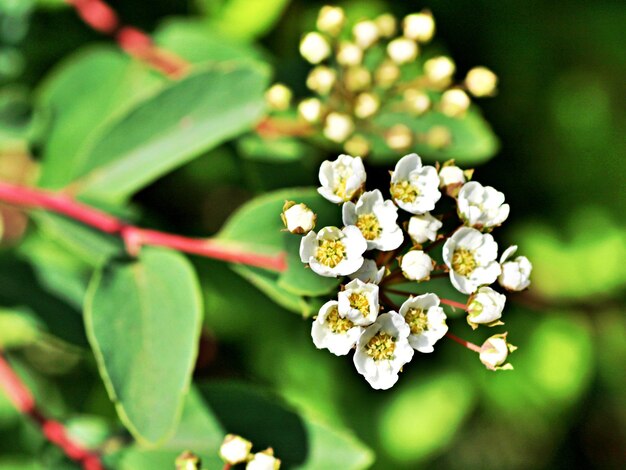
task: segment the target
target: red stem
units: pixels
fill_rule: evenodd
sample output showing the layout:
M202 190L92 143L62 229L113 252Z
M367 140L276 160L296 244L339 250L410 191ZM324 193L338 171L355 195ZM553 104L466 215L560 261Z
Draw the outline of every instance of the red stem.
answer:
M446 336L459 344L475 352L480 353L481 351L481 347L475 344L468 341L464 340L453 334L447 331Z
M137 255L142 245L167 247L178 251L224 261L252 266L281 272L287 269L285 252L275 255L265 255L247 251L238 246L212 239L203 239L189 238L164 232L137 227L126 223L110 215L76 201L65 194L53 193L31 188L0 182L0 201L27 208L39 208L64 215L106 233L119 236L123 239L130 254Z
M467 309L467 305L462 303L443 298L440 298L440 302L447 305L454 307L459 308L464 311Z
M70 437L62 423L47 418L37 407L31 392L13 370L0 350L0 387L6 394L10 401L20 413L30 418L38 424L47 439L61 449L68 458L78 463L86 470L105 470L99 455L84 448Z

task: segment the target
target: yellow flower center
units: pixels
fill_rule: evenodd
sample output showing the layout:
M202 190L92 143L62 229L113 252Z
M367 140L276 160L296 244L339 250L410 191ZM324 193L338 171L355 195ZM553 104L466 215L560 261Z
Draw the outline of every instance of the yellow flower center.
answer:
M346 200L350 198L346 198L346 187L347 179L343 177L340 177L338 181L336 186L335 193L338 196L344 200Z
M411 308L405 316L405 320L410 327L411 333L415 335L422 333L423 331L427 329L427 315L423 309L415 308Z
M452 262L452 266L453 270L463 276L469 275L477 266L473 251L463 248L458 248L453 252Z
M359 310L365 318L368 315L370 307L367 299L365 295L358 293L352 293L349 297L350 306L351 308Z
M390 191L391 194L394 199L407 203L413 202L420 194L419 189L411 184L406 180L400 182L391 184Z
M348 318L342 318L339 314L336 306L331 309L326 318L326 322L328 323L329 327L333 333L345 333L353 327L354 325Z
M369 340L365 348L367 354L376 361L392 359L395 348L394 338L387 333L379 332Z
M356 225L359 229L366 240L373 240L379 237L381 232L381 228L377 218L374 214L364 214L357 217Z
M340 240L322 240L317 248L315 258L322 264L331 268L335 267L345 258L345 246Z

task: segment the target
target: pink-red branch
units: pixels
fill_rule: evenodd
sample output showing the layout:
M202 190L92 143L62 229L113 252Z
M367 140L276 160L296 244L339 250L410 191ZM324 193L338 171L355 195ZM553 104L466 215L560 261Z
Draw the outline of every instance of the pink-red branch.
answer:
M447 331L446 335L447 337L461 345L475 352L480 353L481 351L481 347L475 344L465 340Z
M25 208L38 208L61 214L103 232L121 237L125 243L130 254L137 255L142 245L166 247L178 251L214 259L257 267L281 272L287 269L285 254L268 255L247 251L239 246L211 239L196 239L154 230L140 228L129 224L117 218L84 204L78 202L69 196L61 193L56 193L0 182L0 202L6 203Z
M0 387L5 393L10 401L20 413L30 418L39 425L42 432L47 439L61 449L68 458L81 465L84 470L105 470L98 454L85 448L70 437L62 423L47 418L42 411L37 408L35 401L31 392L14 371L0 350Z
M460 302L458 302L451 300L443 298L440 298L440 302L443 304L458 308L464 311L467 309L467 305Z

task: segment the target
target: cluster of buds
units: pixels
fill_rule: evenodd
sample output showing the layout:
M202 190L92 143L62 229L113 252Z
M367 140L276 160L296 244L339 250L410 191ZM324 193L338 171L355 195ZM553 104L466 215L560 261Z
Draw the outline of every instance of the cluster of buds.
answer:
M251 453L253 445L251 442L237 435L227 434L220 448L219 454L222 459L227 465L232 466L246 463L246 470L278 470L282 462L274 456L273 448L269 448L257 453Z
M389 149L396 151L406 150L416 142L422 142L435 148L442 148L451 143L451 134L446 126L434 125L426 131L418 133L401 123L383 128L374 121L377 116L388 114L403 114L415 119L429 112L438 112L454 118L462 118L472 103L469 95L476 97L492 96L496 91L497 76L486 67L475 67L468 72L464 80L455 82L456 65L449 56L424 54L422 50L435 34L435 20L428 10L406 16L400 23L394 16L388 13L371 20L360 20L350 26L341 7L323 6L319 12L316 31L306 33L300 43L300 54L315 67L309 73L305 84L315 95L301 100L297 106L299 117L308 125L319 130L327 139L342 146L347 153L367 155L371 149L372 133L381 135ZM283 84L275 84L268 90L266 97L270 108L276 111L288 111L292 98L292 92Z
M424 165L416 153L400 158L391 174L388 200L378 188L366 192L366 172L361 158L342 154L334 161L323 161L319 171L319 194L332 203L341 204L342 227L328 226L313 232L315 215L306 205L288 202L282 215L286 226L293 233L302 235L299 253L302 262L319 276L344 278L336 298L323 304L312 326L312 338L315 345L336 355L347 355L354 349L353 361L357 370L375 389L387 389L394 385L403 366L413 358L414 352L431 353L437 341L449 334L444 306L463 309L467 314L466 321L473 329L501 325L506 296L492 287L498 280L501 291L520 291L528 287L532 265L524 256L510 259L517 247L507 248L498 261L498 246L490 232L504 222L509 214L509 205L504 202L504 195L492 187L470 180L474 171L463 171L451 161L437 167ZM507 369L506 359L513 347L506 343L506 333L492 336L481 347L474 345L470 349L480 353L480 359L490 369ZM455 289L466 296L465 303L441 298L427 282L434 278L448 278ZM436 214L434 208L448 205L447 212Z

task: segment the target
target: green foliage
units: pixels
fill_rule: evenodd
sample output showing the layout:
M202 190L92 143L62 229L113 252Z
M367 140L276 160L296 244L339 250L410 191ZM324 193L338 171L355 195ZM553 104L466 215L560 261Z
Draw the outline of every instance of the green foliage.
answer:
M111 398L115 402L121 419L138 440L154 443L163 441L173 432L181 411L182 401L188 389L194 364L202 314L199 289L195 274L185 258L178 254L163 250L146 248L142 251L139 260L131 262L115 261L96 274L90 287L85 304L85 323L90 343L96 356L101 374Z

